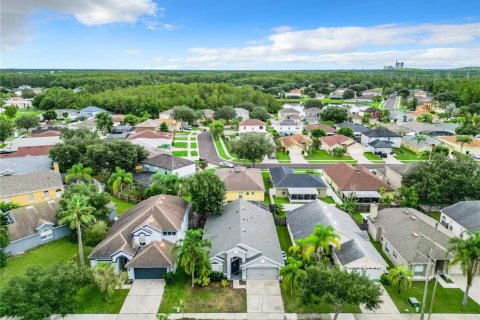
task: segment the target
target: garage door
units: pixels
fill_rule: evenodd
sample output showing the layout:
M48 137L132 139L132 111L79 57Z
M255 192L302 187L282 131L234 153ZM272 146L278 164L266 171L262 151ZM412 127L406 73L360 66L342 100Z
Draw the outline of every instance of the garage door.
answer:
M165 268L135 268L134 271L135 279L162 279L167 271L167 269Z
M278 279L278 269L276 268L248 268L247 271L247 280L274 280Z

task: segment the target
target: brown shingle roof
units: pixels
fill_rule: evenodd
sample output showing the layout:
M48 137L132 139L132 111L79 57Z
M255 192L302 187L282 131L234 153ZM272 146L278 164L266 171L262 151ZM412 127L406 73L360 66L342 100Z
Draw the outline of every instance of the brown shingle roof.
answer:
M32 133L31 137L45 137L60 136L60 132L58 131L53 130L50 130L46 131L38 133Z
M265 191L265 188L260 169L240 167L236 167L234 168L217 169L216 174L225 184L227 191Z
M238 124L241 126L265 126L265 123L257 119L248 119Z
M327 125L317 124L309 124L305 126L305 128L306 130L311 131L317 129L321 129L325 131L327 133L331 133L335 132L335 129L332 127Z
M379 191L382 187L387 191L394 191L391 187L382 180L370 172L369 170L362 166L358 166L354 167L344 163L340 163L336 164L331 164L324 168L325 174L329 176L332 181L336 184L341 191Z
M131 268L144 268L165 267L169 267L175 265L175 255L171 253L172 243L163 239L158 241L154 241L149 244L145 246L140 248L134 258L127 263L124 267Z
M21 157L36 156L49 155L49 150L53 147L50 145L46 145L48 146L42 146L22 147L18 147L17 151L12 153L6 154L0 154L0 158L10 158Z
M53 171L48 170L21 174L16 174L8 176L0 176L0 197L7 197L17 195L58 188L63 188L64 186L60 174Z
M160 154L142 161L143 164L153 165L154 166L171 170L173 170L185 167L196 163L193 161L179 157L174 156L169 154Z
M173 133L169 132L158 132L150 130L143 130L145 131L137 132L132 134L127 137L127 140L131 140L143 138L150 139L172 139L173 135Z

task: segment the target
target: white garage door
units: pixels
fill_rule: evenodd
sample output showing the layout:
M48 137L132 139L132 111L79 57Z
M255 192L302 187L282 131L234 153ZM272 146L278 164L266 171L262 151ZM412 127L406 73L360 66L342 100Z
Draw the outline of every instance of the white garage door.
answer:
M278 269L276 268L248 268L247 271L247 280L274 280L278 279Z

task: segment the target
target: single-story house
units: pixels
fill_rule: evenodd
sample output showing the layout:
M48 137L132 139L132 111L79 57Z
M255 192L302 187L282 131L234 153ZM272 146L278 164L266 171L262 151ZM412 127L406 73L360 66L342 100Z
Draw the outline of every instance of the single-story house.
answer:
M19 174L15 174L0 176L0 201L17 203L24 206L31 205L59 198L63 194L64 188L63 182L60 173L49 170L33 172Z
M239 165L239 167L219 169L215 171L216 175L224 182L226 189L226 201L234 201L238 199L242 199L256 201L263 201L264 199L265 187L260 169L243 167Z
M403 136L401 139L401 146L402 146L416 153L420 153L426 151L430 151L437 145L442 144L439 140L433 137L427 136L425 134L425 140L418 141L416 140L416 136L408 135L407 136Z
M367 276L371 279L378 280L388 266L387 262L383 259L369 240L368 232L362 231L349 214L339 209L332 205L327 204L317 199L311 202L293 210L287 216L287 225L292 243L299 239L303 239L312 234L316 225L321 224L325 226L332 226L339 236L340 248L333 246L331 252L334 263L342 269L350 271L354 271Z
M301 98L302 94L300 89L293 89L288 92L285 93L285 98L290 99L292 99Z
M390 112L389 119L391 122L396 123L403 123L415 120L415 117L414 117L408 113L400 110L391 110Z
M284 108L278 111L278 114L279 120L287 119L293 117L297 117L301 118L302 115L300 111L294 108L288 107L286 108Z
M330 135L332 136L327 136L319 138L322 144L322 149L332 153L335 148L344 148L348 154L364 154L364 147L360 144L349 137L342 135Z
M415 163L411 163L407 164L400 164L386 165L385 167L385 171L384 180L395 190L399 189L402 185L402 181L404 176L412 170L416 165Z
M346 90L347 89L337 89L329 94L330 99L337 100L341 100L343 99L343 95Z
M138 132L134 132L127 137L127 141L128 140L135 144L143 146L148 149L151 148L156 149L158 148L171 149L172 146L173 134L172 132L160 132L149 130L145 130Z
M321 109L316 107L312 107L312 108L305 109L305 121L307 121L309 123L317 124L321 119Z
M327 187L319 176L311 174L306 174L294 173L293 169L285 166L280 166L269 169L270 179L275 189L275 197L283 198L287 198L292 202L308 202L320 198L325 198L327 194Z
M393 264L397 266L400 265L412 271L414 280L424 280L427 275L428 258L429 254L435 261L429 273L429 278L433 278L436 273L458 273L454 267L450 270L449 266L450 260L454 257L451 253L447 256L448 242L453 234L431 217L411 208L387 208L382 210L378 210L378 206L374 204L371 208L367 221L369 234L376 241L380 242L383 251L390 259ZM432 241L437 224L437 229L435 237L435 243L431 256Z
M461 201L455 204L440 210L441 214L440 220L441 224L451 231L455 236L463 238L466 230L473 232L480 230L480 200L474 200L470 201Z
M363 132L361 136L361 143L370 151L374 153L382 152L383 153L391 153L393 148L399 148L401 144L401 136L397 133L391 131L383 127L379 127Z
M457 142L456 143L457 136L453 135L455 136L446 136L438 137L438 139L446 145L451 151L455 151L460 152L467 154L480 154L480 138L472 138L472 142L467 144L466 142L463 146L463 150L461 143Z
M126 125L116 125L118 126L113 126L112 129L111 134L121 134L128 133L134 130L135 127L134 126Z
M60 136L55 134L55 135L43 137L20 137L13 140L10 145L5 149L12 152L16 152L20 148L36 147L45 146L52 147L52 146L61 142Z
M176 269L175 256L171 250L176 241L184 238L188 225L188 217L192 208L189 203L177 196L165 195L157 195L141 202L126 212L114 222L104 240L97 245L89 256L90 263L93 268L100 263L110 263L115 265L116 274L126 269L129 280L142 279L162 279L165 273Z
M242 118L242 120L250 119L249 118L249 111L247 109L241 108L234 108L234 109L236 113L236 117L238 118Z
M458 124L445 124L441 123L437 124L433 124L415 121L412 121L400 124L400 125L405 131L407 135L425 134L433 137L444 136L448 136L455 135L455 130L458 126Z
M250 280L279 280L279 269L284 266L281 250L272 213L258 206L243 199L239 199L226 205L221 216L209 216L204 227L204 238L210 240L212 245L209 255L212 267L212 271L221 272L229 279Z
M166 153L162 153L154 156L142 161L142 172L136 173L134 175L134 180L141 183L145 185L151 185L151 176L158 172L167 175L174 174L181 178L183 177L187 177L196 173L196 163L193 161Z
M89 106L85 108L79 110L80 115L85 117L90 118L94 117L98 114L102 112L106 112L106 110L95 106Z
M302 133L303 129L303 122L299 121L293 119L287 118L273 123L272 125L273 129L279 133L290 135L291 134L298 134Z
M50 157L46 155L41 156L24 157L14 158L0 158L0 176L6 175L27 173L50 170L52 166L52 161Z
M361 137L361 134L369 130L369 128L357 123L347 122L343 122L335 125L337 132L343 127L347 127L351 129L352 129L353 133L354 133L354 137L356 141L360 141Z
M312 131L316 129L320 129L324 130L327 135L332 135L336 132L335 128L332 127L327 125L319 124L308 124L306 125L305 126L305 130L310 131Z
M382 114L382 110L378 109L379 108L367 107L359 112L359 115L364 116L365 114L369 114L371 118L377 118L381 117Z
M6 215L8 222L8 234L10 242L5 249L6 253L14 255L21 253L54 240L56 240L71 234L68 225L58 225L58 219L56 215L59 208L59 199L39 203L10 210Z
M180 123L177 123L175 120L167 118L161 118L157 119L148 119L136 125L135 126L135 132L150 131L159 131L161 127L162 123L166 123L168 126L169 131L181 130L180 129Z
M312 143L312 139L310 137L302 135L303 134L294 134L296 135L281 137L280 139L280 143L283 150L291 155L302 155L309 148Z
M378 203L381 197L379 192L382 188L388 193L392 193L393 189L387 183L364 167L359 165L354 167L351 165L343 163L338 163L329 165L324 168L324 176L326 180L331 186L333 190L343 198L351 196L355 197L358 203Z
M239 125L239 133L242 134L251 132L262 133L266 133L266 123L257 119L249 119L242 121Z

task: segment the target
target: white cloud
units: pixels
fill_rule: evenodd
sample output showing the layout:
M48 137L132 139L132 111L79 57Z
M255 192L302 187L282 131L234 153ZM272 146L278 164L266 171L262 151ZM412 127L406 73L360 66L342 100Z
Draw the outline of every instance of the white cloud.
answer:
M141 53L141 50L140 49L123 49L122 52L127 55L139 55L137 54Z
M93 26L116 23L125 23L134 24L142 17L146 16L155 17L162 16L164 9L160 7L152 0L73 0L8 0L2 1L1 20L1 28L2 50L11 50L23 42L29 39L30 30L26 27L27 23L28 17L39 11L51 11L71 15L79 22L88 26Z
M160 30L169 31L174 30L179 28L179 26L167 23L159 22L161 21L151 20L145 19L144 21L148 29L154 31Z
M288 26L284 25L286 26L279 26L272 29L272 32L277 33L283 33L293 31L293 27Z

